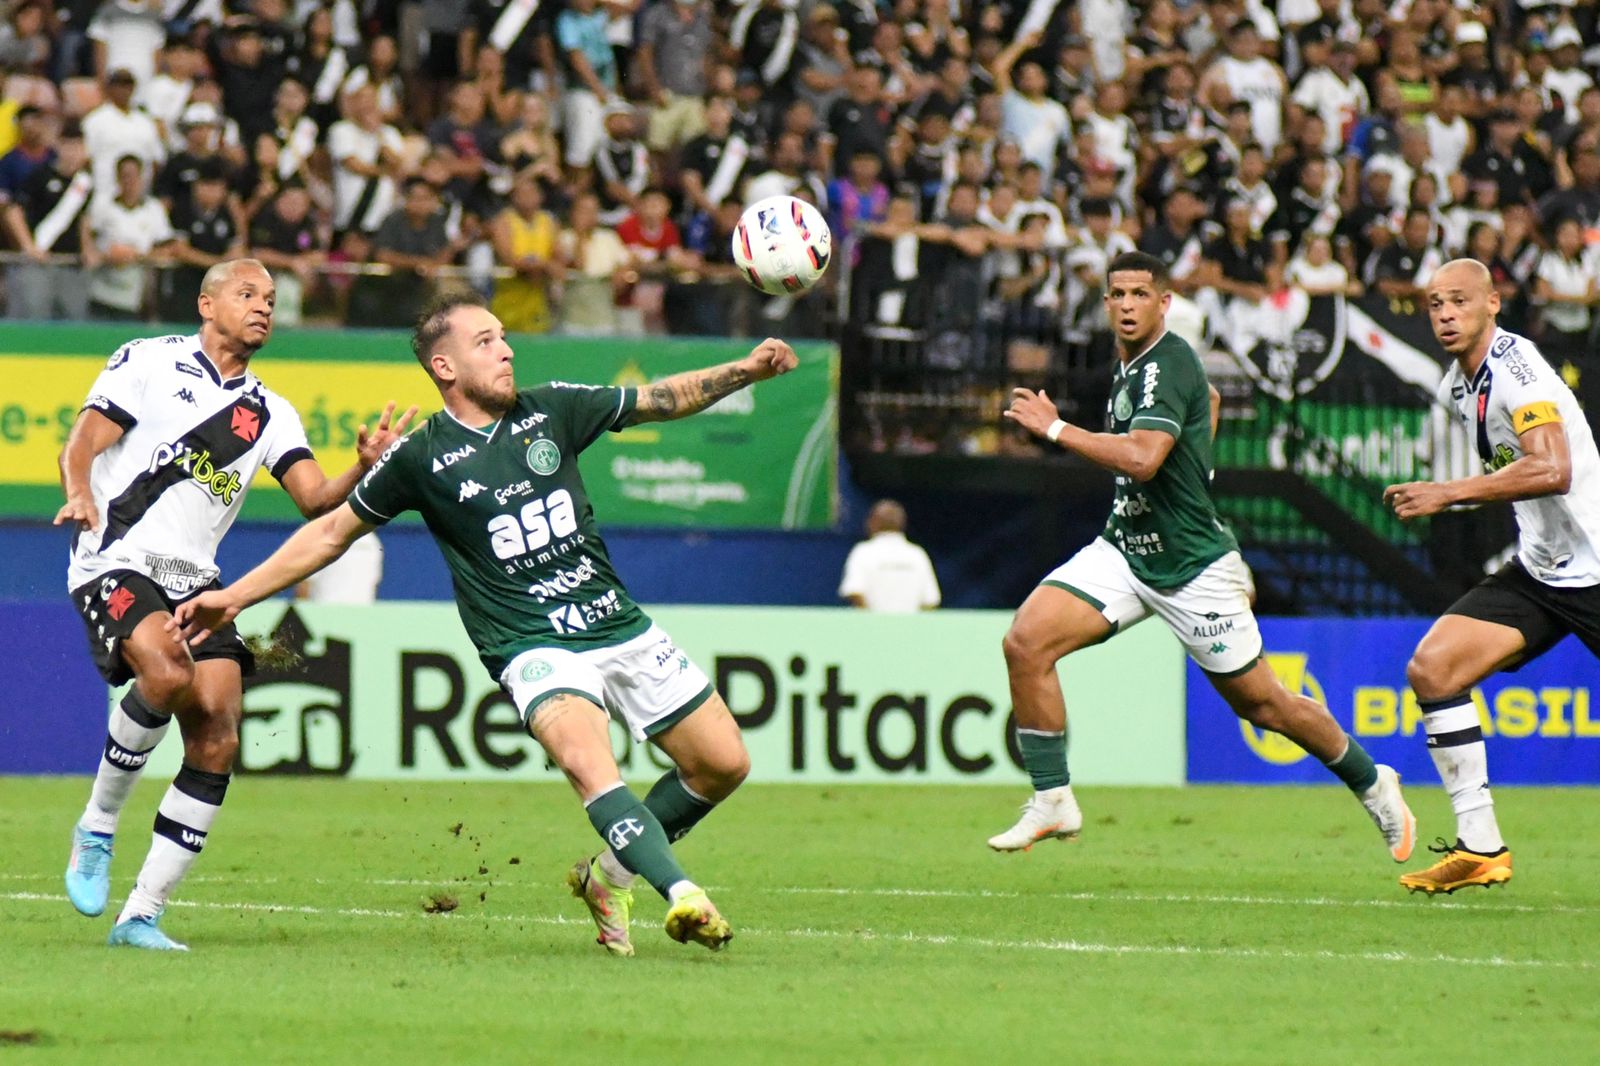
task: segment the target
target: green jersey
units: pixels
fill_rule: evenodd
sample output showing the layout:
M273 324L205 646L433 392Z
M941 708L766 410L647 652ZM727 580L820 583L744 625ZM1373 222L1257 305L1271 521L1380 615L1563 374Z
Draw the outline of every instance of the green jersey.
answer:
M1198 356L1188 343L1170 331L1162 334L1143 354L1115 368L1108 408L1108 431L1122 435L1138 428L1166 432L1177 442L1152 479L1142 483L1126 475L1116 475L1114 505L1102 536L1123 553L1134 575L1150 587L1172 589L1191 580L1215 560L1238 548L1232 533L1219 521L1209 490L1213 460L1208 383Z
M607 430L620 430L637 403L635 389L551 383L520 392L512 410L488 428L469 427L442 410L388 449L347 500L353 511L366 523L383 524L406 510L418 510L442 551L451 572L459 615L486 668L496 679L514 656L533 647L554 645L578 650L621 643L643 633L650 623L616 575L596 525L577 462L578 454Z

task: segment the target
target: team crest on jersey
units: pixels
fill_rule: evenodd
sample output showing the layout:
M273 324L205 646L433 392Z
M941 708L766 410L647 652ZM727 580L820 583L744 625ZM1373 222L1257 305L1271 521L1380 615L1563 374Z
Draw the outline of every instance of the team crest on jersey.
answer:
M529 467L535 474L546 475L553 474L559 467L561 459L560 451L555 442L544 437L533 442L526 454L526 460Z
M132 345L125 345L114 353L108 360L105 367L106 371L114 371L126 363L130 357Z
M1126 389L1119 389L1114 400L1113 411L1113 416L1116 421L1124 421L1129 419L1133 412L1131 397Z
M525 663L521 670L521 679L526 682L535 682L549 676L553 671L553 667L548 661L536 658Z
M235 436L249 443L253 443L260 434L260 418L258 413L249 410L242 406L236 406L232 413L230 427Z

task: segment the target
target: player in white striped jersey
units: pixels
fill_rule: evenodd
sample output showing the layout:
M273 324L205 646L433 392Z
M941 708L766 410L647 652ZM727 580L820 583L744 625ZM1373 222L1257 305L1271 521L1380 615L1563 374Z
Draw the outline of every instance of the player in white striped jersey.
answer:
M108 942L147 948L183 950L156 925L166 901L202 848L225 794L239 743L243 676L254 666L251 655L232 626L192 649L173 644L163 629L176 605L219 583L214 550L234 520L256 472L267 468L308 518L336 508L415 414L414 407L390 429L391 403L373 435L360 431L359 462L340 477L329 479L312 456L296 411L249 372L250 359L271 337L274 292L272 279L260 262L243 258L216 265L206 273L197 304L202 323L198 334L136 340L118 349L96 381L59 460L67 500L54 521L74 525L68 587L85 622L95 664L110 685L136 680L113 714L88 806L74 829L66 883L69 899L82 914L99 915L107 903L112 840L121 810L143 766L176 716L184 742L183 765L159 807L151 850Z
M1466 886L1504 883L1512 877L1511 857L1495 819L1479 715L1470 695L1474 686L1498 670L1518 668L1571 633L1600 656L1600 458L1591 429L1573 394L1530 341L1497 327L1500 300L1487 269L1475 260L1458 259L1436 270L1425 291L1435 337L1454 360L1440 387L1440 398L1471 430L1487 473L1448 482L1417 482L1390 486L1384 497L1402 520L1423 517L1460 504L1512 502L1518 528L1517 558L1458 599L1421 640L1408 666L1407 675L1423 711L1430 752L1450 795L1457 820L1457 839L1434 849L1444 857L1428 869L1403 875L1399 882L1410 891L1449 893Z

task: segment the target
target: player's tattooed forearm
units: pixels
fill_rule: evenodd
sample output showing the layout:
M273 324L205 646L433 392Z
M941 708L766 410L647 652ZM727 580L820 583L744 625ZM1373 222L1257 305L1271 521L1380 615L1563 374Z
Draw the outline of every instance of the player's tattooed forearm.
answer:
M631 422L635 423L675 419L698 413L726 396L751 383L752 379L748 372L736 364L671 376L642 390Z

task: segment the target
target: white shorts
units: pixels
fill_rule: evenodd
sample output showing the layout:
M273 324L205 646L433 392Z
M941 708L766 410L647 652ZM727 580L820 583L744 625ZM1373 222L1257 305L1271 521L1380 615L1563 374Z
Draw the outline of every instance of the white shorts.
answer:
M573 693L589 700L623 723L637 742L664 731L704 703L714 692L706 675L688 658L658 626L652 624L643 634L622 644L577 652L557 647L538 648L517 655L498 678L526 724L529 711L543 699L561 693Z
M1263 651L1262 639L1250 604L1254 581L1238 552L1225 554L1180 588L1158 591L1135 577L1121 551L1099 537L1045 577L1041 583L1065 589L1099 610L1112 625L1112 632L1130 627L1155 613L1163 619L1197 665L1209 673L1223 675L1239 674L1250 668Z

